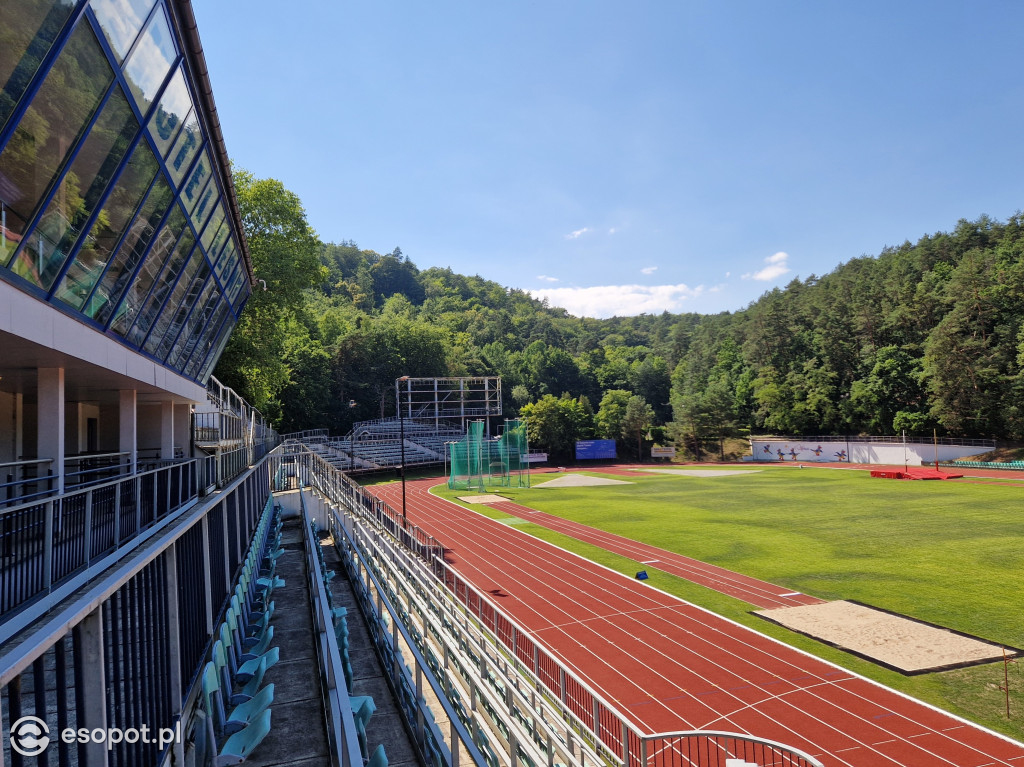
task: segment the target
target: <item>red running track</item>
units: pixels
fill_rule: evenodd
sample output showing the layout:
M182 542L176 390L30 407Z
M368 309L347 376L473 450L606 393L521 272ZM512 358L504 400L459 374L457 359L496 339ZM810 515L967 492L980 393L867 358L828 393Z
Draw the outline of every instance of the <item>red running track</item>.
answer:
M444 543L453 567L482 592L495 594L493 602L638 726L653 733L689 729L719 729L749 733L800 748L823 760L828 767L942 767L1024 767L1024 745L953 717L564 550L429 494L433 479L408 482L408 519ZM400 506L401 485L395 483L369 488L395 506Z
M669 551L597 529L510 502L488 503L487 505L506 513L635 560L646 565L655 565L657 569L713 589L763 608L786 607L821 603L823 600L747 576Z

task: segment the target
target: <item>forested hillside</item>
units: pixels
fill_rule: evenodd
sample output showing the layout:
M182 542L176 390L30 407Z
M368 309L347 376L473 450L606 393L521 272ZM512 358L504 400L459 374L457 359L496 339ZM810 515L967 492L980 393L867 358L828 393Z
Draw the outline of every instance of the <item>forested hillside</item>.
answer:
M351 243L319 244L310 230L298 200L276 182L255 180L243 172L236 180L257 276L272 286L266 294L258 288L236 333L215 374L263 408L285 431L324 426L340 434L354 421L394 414L394 379L402 375L502 375L506 410L531 416L531 443L556 453L565 452L578 436L622 437L627 453L654 431L696 450L702 442L749 431L797 434L859 433L872 434L916 433L1021 438L1024 434L1021 404L1024 391L1024 215L1001 223L985 217L869 257L855 258L823 276L811 276L771 291L743 310L715 315L663 314L602 320L578 318L491 281L438 268L421 270L399 250L382 255Z

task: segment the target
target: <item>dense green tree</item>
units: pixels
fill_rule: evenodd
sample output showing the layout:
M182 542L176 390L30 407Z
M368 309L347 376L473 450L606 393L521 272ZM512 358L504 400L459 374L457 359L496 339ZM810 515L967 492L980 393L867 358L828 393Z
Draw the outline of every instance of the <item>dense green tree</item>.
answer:
M553 458L573 458L576 441L587 436L589 415L585 405L580 399L564 398L557 398L551 395L546 395L537 401L524 405L520 411L520 416L526 420L530 446L549 453Z
M256 407L265 410L289 382L290 376L284 353L289 319L305 305L304 290L322 282L326 273L320 261L320 244L315 233L308 223L299 198L275 179L256 179L250 172L235 168L233 174L237 197L257 285L244 310L218 363L215 373L219 380L237 391Z

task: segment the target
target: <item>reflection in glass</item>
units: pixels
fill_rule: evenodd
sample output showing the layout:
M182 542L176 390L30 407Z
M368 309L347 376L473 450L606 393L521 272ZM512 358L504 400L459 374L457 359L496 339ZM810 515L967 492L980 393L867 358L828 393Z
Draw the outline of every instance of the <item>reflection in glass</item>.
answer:
M203 257L201 251L197 248L189 265L190 270L194 261L198 265L189 281L189 270L182 276L157 320L145 345L146 351L160 359L165 359L197 299L210 274L210 270Z
M155 15L139 42L131 54L124 68L129 85L140 111L145 115L177 56L165 14L161 8Z
M79 23L27 110L0 156L0 201L4 209L5 239L20 239L26 232L27 224L68 154L77 144L113 77L113 73L88 23ZM44 284L42 273L48 265L49 245L40 237L34 237L30 243L24 243L24 256L18 259L16 272L37 285Z
M154 4L154 0L93 0L90 4L111 47L115 52L118 62L122 61L136 38Z
M182 70L179 68L165 90L152 117L149 122L149 130L155 141L160 155L164 158L172 146L182 124L192 108L192 103Z
M93 316L102 323L107 323L114 307L118 306L111 328L120 335L124 336L132 321L137 318L148 295L164 265L176 275L185 256L175 249L175 245L184 227L185 219L179 207L175 205L163 226L156 232L149 253L126 292L120 287L121 279L110 292L112 298ZM151 238L139 231L136 244L131 245L133 251L142 251ZM135 235L143 218L141 214L122 246L127 247ZM126 269L125 276L130 276ZM173 250L175 255L169 256Z
M182 234L161 273L159 264L148 259L137 280L137 284L132 286L128 295L111 326L112 330L125 337L136 346L142 345L162 307L165 300L175 285L182 268L187 262L194 244L193 234L185 227L186 219L176 205L164 229L172 235ZM155 283L152 291L148 291L147 281Z
M207 227L203 232L201 239L211 264L214 263L219 250L219 245L215 247L215 243L223 244L223 235L220 233L226 228L229 232L230 226L226 224L224 212L222 205L217 205Z
M157 172L157 162L146 141L140 141L117 181L101 213L97 218L86 240L81 247L58 292L58 298L79 309L83 306L85 300L101 275L128 224L142 201Z
M1 130L38 69L42 59L48 52L54 40L68 18L75 4L72 0L1 0L0 5L0 128ZM0 263L4 262L3 253L4 242L0 241Z
M215 205L219 200L219 193L216 185L212 180L203 194L198 205L192 214L192 220L197 231L202 230L207 218L208 214L212 211L220 207ZM206 238L204 233L203 242L206 247Z
M187 211L191 213L199 199L211 176L211 166L208 153L204 151L196 163L193 171L187 183L181 191L182 201Z
M61 183L35 227L34 234L44 245L41 251L23 251L11 268L23 276L34 275L36 283L48 291L79 238L83 228L95 210L111 179L139 127L120 89L115 88Z
M122 239L106 271L84 310L86 314L102 323L106 322L139 265L173 197L173 192L162 176L158 178L139 213ZM154 247L148 258L160 258L159 249Z
M217 300L211 306L212 317L208 316L198 327L194 338L190 341L188 348L179 365L179 369L188 377L194 377L210 349L216 341L218 332L229 309L229 305L218 295Z
M211 374L215 365L237 321L230 315L221 330L217 341L208 355L201 368L199 374L196 378L205 385Z
M202 137L198 123L198 118L194 110L186 119L175 143L166 159L170 173L175 184L180 184L184 176L188 170L197 151L202 143Z
M184 323L182 328L167 359L166 364L175 369L180 369L193 347L197 337L212 313L220 297L219 288L215 280L209 279L193 310Z

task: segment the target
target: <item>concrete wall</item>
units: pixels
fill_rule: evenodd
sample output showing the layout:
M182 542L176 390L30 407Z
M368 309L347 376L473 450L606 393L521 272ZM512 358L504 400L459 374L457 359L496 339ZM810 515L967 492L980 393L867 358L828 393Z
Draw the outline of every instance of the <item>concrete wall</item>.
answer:
M752 460L770 462L844 462L874 464L909 465L918 466L933 463L936 459L936 449L932 444L908 443L858 442L848 442L844 440L806 442L793 439L755 439L751 440L753 452ZM949 461L990 452L991 447L944 445L940 444L937 451L938 461Z

